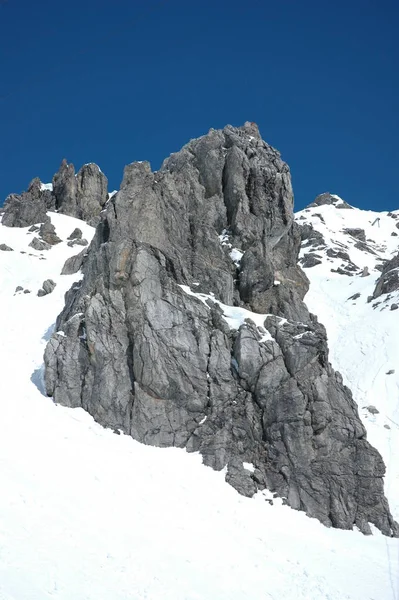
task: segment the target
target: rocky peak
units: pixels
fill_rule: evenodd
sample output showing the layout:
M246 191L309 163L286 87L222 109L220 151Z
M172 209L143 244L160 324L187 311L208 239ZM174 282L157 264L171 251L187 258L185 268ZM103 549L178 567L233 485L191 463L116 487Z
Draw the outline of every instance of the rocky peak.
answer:
M4 206L4 213L2 219L2 224L9 227L24 227L38 223L42 223L47 220L47 211L51 206L51 193L41 189L41 184L40 179L35 178L30 183L27 191L20 194L12 194L7 197Z
M80 169L76 175L74 165L69 163L64 159L59 170L53 177L53 189L57 208L61 213L79 218L87 222L92 225L96 225L99 220L99 215L108 198L107 188L108 180L95 163L86 164Z
M327 205L333 205L337 208L346 209L350 209L354 208L339 197L339 196L326 192L317 196L313 202L308 206L309 208L318 206Z
M241 493L249 496L265 487L329 526L351 528L355 525L368 534L370 521L388 535L398 534L383 492L384 463L376 450L370 446L351 394L329 364L325 330L302 302L309 282L297 263L301 239L299 228L293 221L293 197L289 170L277 151L262 140L254 124L247 123L242 128L227 126L194 140L165 160L159 172L153 173L148 162L127 165L120 191L108 201L83 266L84 278L67 293L65 308L58 318L55 333L45 351L45 378L47 394L63 405L84 408L104 425L126 433L144 443L160 446L179 446L201 453L206 464L218 470L227 467L226 479Z
M12 194L6 200L4 208L4 216L2 220L3 225L14 227L23 227L43 222L47 219L46 212L50 210L56 210L61 213L81 219L94 226L99 222L99 215L108 198L107 187L108 183L107 179L98 166L92 163L84 165L75 176L75 166L63 159L59 171L54 175L52 186L44 186L38 178L33 179L26 192L21 195Z

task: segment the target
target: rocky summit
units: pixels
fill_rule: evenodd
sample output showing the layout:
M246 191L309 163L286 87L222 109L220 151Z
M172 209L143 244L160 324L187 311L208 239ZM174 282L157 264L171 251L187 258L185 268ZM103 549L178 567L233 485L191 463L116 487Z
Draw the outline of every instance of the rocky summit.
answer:
M266 487L294 507L330 526L370 533L370 522L387 535L398 535L399 530L390 513L383 487L385 468L382 458L369 442L351 393L329 363L325 329L308 310L303 301L309 281L297 263L302 240L318 245L323 239L309 224L306 230L294 221L290 171L276 150L263 141L254 122L237 128L228 126L192 141L167 159L157 173L145 162L127 165L119 192L104 205L104 184L85 186L64 163L54 181L55 198L69 198L61 203L65 210L92 220L93 210L82 211L81 206L95 207L95 218L100 220L88 251L84 250L75 264L69 262L65 272L72 272L83 264L83 279L72 286L45 352L45 384L47 394L63 406L84 408L102 425L121 431L148 445L185 447L188 451L201 453L204 463L218 470L226 469L226 480L242 494L249 496ZM335 198L325 194L315 205L331 204Z
M74 165L69 163L64 159L61 164L59 171L54 175L52 184L42 184L39 178L32 179L27 191L20 194L12 194L8 196L4 204L4 213L1 224L11 227L24 227L50 221L46 211L54 211L83 220L94 226L99 222L99 215L108 198L107 186L109 182L97 165L90 163L83 166L76 175Z

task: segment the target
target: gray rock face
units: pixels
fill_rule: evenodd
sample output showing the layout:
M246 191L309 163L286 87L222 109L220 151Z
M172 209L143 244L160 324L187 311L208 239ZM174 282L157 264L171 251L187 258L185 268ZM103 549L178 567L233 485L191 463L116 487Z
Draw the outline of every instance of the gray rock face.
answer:
M73 247L77 245L80 246L86 246L88 245L88 241L85 239L74 239L67 242L67 244L69 247Z
M56 234L54 225L50 222L52 221L48 220L40 226L39 233L40 237L49 245L56 245L62 241Z
M21 195L11 194L6 200L4 206L4 214L2 218L2 224L9 227L24 227L38 223L44 222L47 218L46 213L48 209L46 201L48 196L45 192L41 190L41 181L36 177L30 184L27 192L23 192Z
M53 189L56 202L56 207L61 213L84 220L92 224L96 224L100 213L107 200L108 195L107 190L108 180L96 164L87 164L83 166L75 177L75 170L73 164L68 164L64 159L58 172L53 179Z
M68 275L77 273L82 267L84 260L87 255L87 251L85 248L82 252L67 259L65 262L61 272L62 275Z
M322 263L321 257L320 256L313 253L306 253L300 261L301 263L302 268L310 268Z
M390 260L385 263L380 277L377 282L372 298L374 299L384 294L389 293L395 291L399 289L399 254Z
M75 228L68 238L68 240L82 239L82 234L83 236L81 229L77 228Z
M262 140L255 124L247 123L241 128L228 127L192 141L165 161L159 172L153 173L148 163L135 163L126 167L120 192L109 201L83 264L84 279L69 290L64 308L55 327L66 335L53 334L45 351L45 378L47 394L63 405L84 408L102 424L125 432L145 444L186 447L190 451L200 451L205 464L219 470L227 466L227 481L247 497L265 487L286 498L289 505L321 520L325 525L349 529L355 525L368 534L370 521L389 536L399 534L383 492L384 465L379 453L369 445L351 394L329 364L325 331L302 302L309 281L297 265L301 234L293 219L293 200L289 170L276 151ZM256 314L231 330L220 303L265 315L260 319ZM244 462L254 465L249 471Z
M42 287L42 288L38 290L37 296L41 297L49 294L52 293L56 286L56 284L53 280L49 279L48 279L43 282Z
M55 211L87 221L91 225L96 226L100 219L99 215L107 200L108 196L107 190L108 180L96 164L85 164L75 176L75 170L73 165L68 163L64 159L59 170L53 177L53 190L43 189L39 178L32 181L27 191L20 195L12 194L5 201L2 224L11 227L24 227L48 221L46 211ZM59 242L49 241L51 245Z
M0 251L13 251L13 248L12 248L6 244L2 243L0 245Z
M366 237L364 229L358 228L347 228L343 230L345 231L344 232L359 240L363 242L366 242Z
M38 251L48 250L51 248L50 244L42 240L37 237L34 237L30 243L29 246Z

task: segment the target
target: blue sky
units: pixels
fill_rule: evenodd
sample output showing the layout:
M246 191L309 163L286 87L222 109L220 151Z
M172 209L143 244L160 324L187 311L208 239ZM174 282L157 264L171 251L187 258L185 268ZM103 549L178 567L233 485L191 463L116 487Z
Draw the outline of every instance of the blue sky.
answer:
M398 175L399 103L398 38L399 8L395 0L335 0L286 0L277 3L264 0L208 0L194 1L70 0L61 3L53 0L0 0L0 203L8 193L23 191L35 175L48 182L64 157L78 168L86 162L97 162L109 178L110 190L119 187L124 165L135 160L149 160L155 170L163 159L190 139L227 124L239 125L248 120L257 122L264 140L278 148L291 169L297 210L312 201L317 194L326 191L338 194L356 206L383 210L399 208Z

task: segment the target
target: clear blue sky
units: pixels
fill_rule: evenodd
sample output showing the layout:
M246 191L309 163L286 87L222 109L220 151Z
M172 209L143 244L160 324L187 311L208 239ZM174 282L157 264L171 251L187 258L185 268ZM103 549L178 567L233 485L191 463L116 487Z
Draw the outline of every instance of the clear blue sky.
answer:
M86 162L97 162L109 179L111 189L119 187L124 165L135 160L149 160L155 170L163 159L190 139L227 124L239 125L248 120L257 122L263 138L278 149L291 168L297 209L302 207L324 190L339 194L355 206L385 210L399 208L399 122L398 39L399 9L397 0L285 0L280 2L263 0L167 0L163 2L126 0L0 0L0 204L9 192L21 192L35 175L48 182L64 157L78 168Z

